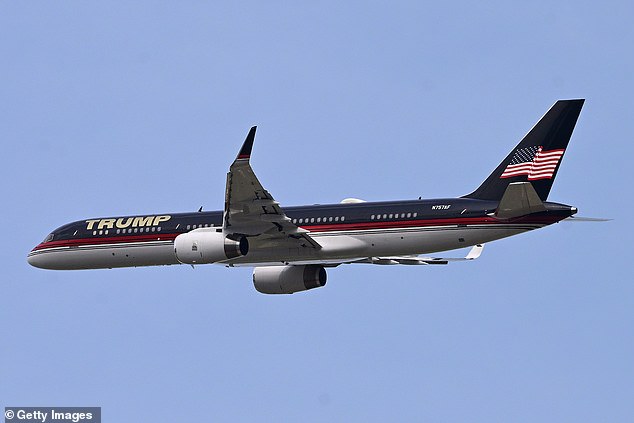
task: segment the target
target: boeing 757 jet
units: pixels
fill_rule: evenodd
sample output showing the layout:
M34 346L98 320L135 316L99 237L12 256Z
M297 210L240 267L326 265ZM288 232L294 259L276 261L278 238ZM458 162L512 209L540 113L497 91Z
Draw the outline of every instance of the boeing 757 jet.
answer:
M94 218L69 223L54 230L28 254L28 262L35 267L60 270L113 268L181 264L196 265L253 266L253 284L260 293L287 294L324 286L326 282L326 269L343 264L361 263L387 265L439 265L458 260L472 260L478 258L485 243L551 225L574 215L578 210L573 206L547 201L552 186L584 102L579 100L558 100L480 186L470 194L457 198L426 199L382 202L366 202L356 199L347 199L338 204L282 207L258 180L249 163L257 127L251 128L227 175L224 210L219 211ZM472 246L465 258L445 258L426 255Z

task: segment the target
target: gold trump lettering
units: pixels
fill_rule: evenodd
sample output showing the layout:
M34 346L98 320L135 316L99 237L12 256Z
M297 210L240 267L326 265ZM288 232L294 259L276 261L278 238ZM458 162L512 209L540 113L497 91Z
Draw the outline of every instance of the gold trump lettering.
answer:
M153 220L154 220L154 216L149 216L147 217L135 217L132 223L132 227L139 227L152 226Z
M162 223L171 219L171 215L159 215L157 216L144 216L121 218L90 219L85 221L87 230L100 229L98 230L107 229L119 228L138 227L158 226Z
M133 218L131 217L127 218L118 218L116 222L116 227L119 228L125 228L129 227L132 224Z

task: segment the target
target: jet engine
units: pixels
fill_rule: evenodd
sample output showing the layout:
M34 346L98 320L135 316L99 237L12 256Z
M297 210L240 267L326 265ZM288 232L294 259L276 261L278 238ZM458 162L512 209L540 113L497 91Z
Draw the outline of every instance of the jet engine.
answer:
M175 239L174 244L174 249L177 260L184 264L201 264L214 263L247 255L249 248L247 237L242 236L234 238L228 237L221 232L217 232L213 229L202 228L178 235Z
M291 265L287 266L255 267L253 273L253 282L256 290L261 293L268 294L290 294L319 287L323 287L326 283L327 276L326 271L322 265Z

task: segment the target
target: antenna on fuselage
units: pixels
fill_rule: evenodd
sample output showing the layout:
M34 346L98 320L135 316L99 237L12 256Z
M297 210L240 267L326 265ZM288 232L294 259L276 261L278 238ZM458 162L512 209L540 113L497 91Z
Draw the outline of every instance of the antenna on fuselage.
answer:
M198 212L202 212L203 210L203 206L200 206L199 210L198 208Z

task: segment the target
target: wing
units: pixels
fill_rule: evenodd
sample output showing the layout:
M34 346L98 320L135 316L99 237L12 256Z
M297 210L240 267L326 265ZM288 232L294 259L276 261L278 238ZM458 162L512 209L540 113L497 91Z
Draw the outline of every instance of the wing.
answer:
M243 235L256 238L265 245L294 248L301 247L318 249L322 247L309 236L307 231L293 224L272 196L261 184L250 165L250 158L256 131L255 125L249 132L237 157L230 167L227 177L223 221L223 231L229 234Z
M445 265L454 261L467 261L477 259L481 254L485 244L479 244L472 247L468 254L464 257L452 258L428 257L418 256L400 256L378 257L371 257L349 262L350 263L361 263L387 265L426 265L441 264Z

